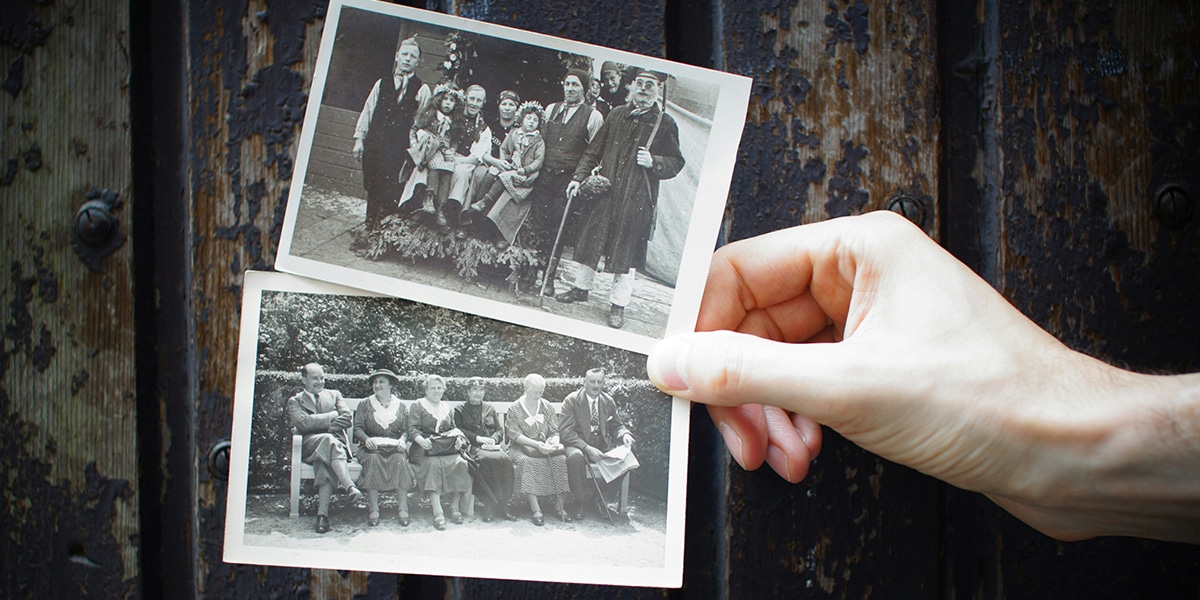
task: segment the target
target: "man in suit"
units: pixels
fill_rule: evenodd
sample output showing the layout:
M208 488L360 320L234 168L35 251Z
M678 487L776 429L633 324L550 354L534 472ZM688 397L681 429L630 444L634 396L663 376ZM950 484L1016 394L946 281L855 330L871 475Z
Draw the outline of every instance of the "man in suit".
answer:
M314 467L315 481L319 491L318 517L315 529L317 533L327 533L330 528L328 514L331 496L335 485L348 493L351 502L357 502L363 493L355 486L349 474L346 461L350 458L347 431L353 424L353 415L339 391L324 389L324 373L321 365L311 362L300 369L304 390L289 398L286 405L286 413L289 421L303 437L302 448L302 461Z
M603 369L594 368L587 371L583 387L571 393L564 399L560 419L560 439L566 447L566 457L570 489L576 500L575 519L583 519L583 508L593 503L596 485L587 481L587 465L601 461L603 454L621 445L631 449L635 440L626 425L621 421L613 397L604 391L606 374ZM608 510L606 506L601 508L601 512Z

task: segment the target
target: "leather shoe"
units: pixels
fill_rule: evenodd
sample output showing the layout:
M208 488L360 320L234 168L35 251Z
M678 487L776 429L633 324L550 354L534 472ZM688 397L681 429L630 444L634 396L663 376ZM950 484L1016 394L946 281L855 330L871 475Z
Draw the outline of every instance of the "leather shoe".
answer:
M533 524L540 527L544 525L544 516L539 512L533 514L532 519Z
M315 530L316 533L321 534L327 533L330 529L330 522L328 517L324 515L318 515Z
M585 516L582 510L577 510L573 516L574 520L579 521L580 521L584 520Z
M370 527L377 527L380 523L380 518L377 514L376 516L368 516L368 520L367 522Z
M406 514L402 514L398 516L399 524L403 527L408 527L411 523L410 517Z
M434 517L434 522L433 522L435 529L440 531L446 529L445 519L443 515L439 515Z
M363 493L355 486L351 486L347 491L348 498L351 504L355 504L356 503L363 498Z
M518 520L517 517L506 510L505 512L504 510L503 516L506 521L514 522Z
M589 291L580 288L572 287L569 291L559 294L556 298L557 301L562 303L585 302L588 300Z
M614 304L611 306L607 321L610 327L618 329L622 328L625 322L623 314L625 308Z
M462 513L458 511L451 512L451 521L456 524L463 524L464 520Z

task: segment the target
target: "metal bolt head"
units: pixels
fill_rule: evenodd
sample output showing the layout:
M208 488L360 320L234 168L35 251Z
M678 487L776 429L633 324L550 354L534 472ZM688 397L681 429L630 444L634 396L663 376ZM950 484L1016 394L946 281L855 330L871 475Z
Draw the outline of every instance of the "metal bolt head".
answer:
M100 244L107 240L114 230L114 217L110 211L107 203L97 200L87 202L77 211L74 221L75 231L81 240L90 244Z
M1169 183L1159 187L1155 196L1155 215L1168 226L1180 226L1190 220L1193 211L1191 202L1186 189L1177 184Z
M211 446L208 452L208 469L210 474L215 478L222 481L228 480L230 457L230 440L220 440Z
M907 194L902 193L894 196L887 204L887 209L893 212L900 214L915 224L919 227L923 227L926 216L926 211L923 203L919 200Z

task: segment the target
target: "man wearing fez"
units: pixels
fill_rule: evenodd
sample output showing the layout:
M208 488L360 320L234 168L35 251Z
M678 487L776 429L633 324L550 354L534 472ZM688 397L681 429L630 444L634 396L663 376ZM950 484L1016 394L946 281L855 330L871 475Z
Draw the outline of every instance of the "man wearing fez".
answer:
M367 195L366 224L369 228L376 228L382 219L397 208L404 182L411 167L405 163L411 130L417 111L430 100L432 92L413 71L420 61L420 48L414 37L400 39L396 50L392 75L376 81L364 104L355 129L353 155L362 160L363 182Z
M588 72L578 69L570 69L562 81L563 101L549 105L545 112L546 120L542 128L542 135L546 145L545 160L530 196L531 207L529 216L524 228L532 238L532 246L548 261L560 227L567 199L566 191L582 155L603 124L603 116L584 102L585 93L592 83ZM554 293L552 265L546 264L544 294L552 297ZM563 241L571 238L572 222L569 220L563 233Z
M557 298L564 303L587 301L601 257L604 257L604 271L615 275L609 298L608 325L620 329L624 324L624 309L631 301L636 270L644 268L648 243L653 233L660 180L673 178L684 166L676 123L658 104L667 74L639 69L634 80L629 103L613 110L579 162L567 190L568 197L574 197L585 179L597 165L601 165L600 174L611 182L610 192L593 198L577 240L573 257L577 265L574 287Z
M292 426L303 436L302 447L302 461L313 466L315 475L314 480L319 492L318 516L315 531L319 533L327 533L330 528L328 513L332 492L335 486L347 492L352 503L362 497L362 492L355 486L347 468L347 461L349 457L347 429L353 426L353 415L339 391L324 389L324 374L322 366L311 362L300 369L304 390L289 398L286 404L286 415Z
M635 439L619 416L613 397L604 391L606 374L603 369L594 368L587 371L583 387L567 395L563 402L560 419L560 438L565 446L569 486L576 500L575 519L582 519L583 508L595 500L596 483L587 481L588 464L601 465L602 475L610 482L624 472L638 465L631 451ZM617 458L611 451L621 446L628 450ZM602 506L601 512L608 511L607 506Z

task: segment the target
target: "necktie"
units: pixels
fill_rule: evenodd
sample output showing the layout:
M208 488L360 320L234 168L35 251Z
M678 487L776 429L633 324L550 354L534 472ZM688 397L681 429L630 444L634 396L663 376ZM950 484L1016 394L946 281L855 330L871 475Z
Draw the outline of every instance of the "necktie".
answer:
M598 414L597 401L589 399L591 411L591 429L593 434L597 434L599 431L599 419Z

